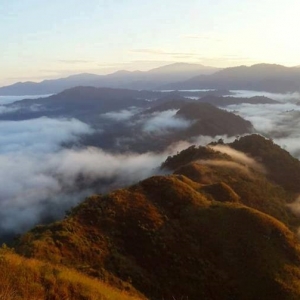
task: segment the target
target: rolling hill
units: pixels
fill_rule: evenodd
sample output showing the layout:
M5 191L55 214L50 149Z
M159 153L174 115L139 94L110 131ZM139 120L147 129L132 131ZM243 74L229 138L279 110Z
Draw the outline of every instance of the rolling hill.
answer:
M234 114L200 101L185 98L176 93L164 93L160 92L88 87L76 87L46 98L36 99L25 99L5 106L8 112L0 114L0 121L13 121L26 120L43 117L56 118L75 118L90 125L94 129L94 133L81 137L81 145L101 147L106 150L123 152L128 151L140 152L151 151L162 151L171 144L183 140L189 140L200 135L216 136L225 134L232 136L254 132L251 123ZM129 117L122 118L124 113Z
M105 281L113 287L118 287L118 280L129 283L149 299L290 299L298 299L300 295L300 246L296 233L300 221L288 210L287 203L292 200L290 192L286 187L278 185L268 178L268 174L251 160L241 161L234 151L232 155L221 151L224 146L220 141L207 147L191 147L166 160L162 168L175 171L174 175L155 176L124 189L117 190L106 195L93 195L69 212L64 220L43 226L38 226L21 237L15 245L16 249L19 254L72 268ZM280 159L280 152L284 158L285 154L267 140L260 140L261 145L268 145L270 151L276 151ZM245 144L241 139L241 146Z
M33 259L27 259L16 254L11 250L3 246L0 250L0 266L2 271L0 277L0 298L4 300L28 300L55 299L59 300L64 299L69 299L80 300L84 299L95 300L142 300L147 298L138 292L127 283L122 288L118 289L106 284L102 281L89 277L72 269Z

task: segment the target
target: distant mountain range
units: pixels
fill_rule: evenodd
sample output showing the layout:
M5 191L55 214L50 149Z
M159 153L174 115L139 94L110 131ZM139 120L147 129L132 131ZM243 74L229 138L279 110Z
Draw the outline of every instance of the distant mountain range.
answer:
M249 67L243 66L227 68L210 75L200 75L188 80L166 85L161 85L161 89L208 89L212 88L216 89L239 90L247 90L264 91L277 93L298 92L300 91L300 71L299 67L289 67L273 64L257 64Z
M198 75L211 74L219 70L218 68L204 66L200 64L176 63L172 64L146 71L133 71L133 72L122 70L108 75L82 74L74 75L64 78L49 80L45 80L41 82L19 82L12 85L6 86L0 88L0 95L11 95L15 96L22 95L31 95L54 94L73 87L80 86L108 87L113 88L142 89L156 89L160 86L174 82L187 80Z
M122 70L108 75L82 74L74 75L64 78L49 80L45 80L41 82L19 82L12 85L6 86L0 88L0 95L6 96L54 94L73 87L80 86L104 87L143 90L179 90L202 89L235 90L250 90L272 92L277 93L300 92L300 67L289 67L273 64L258 64L251 66L241 66L223 69L214 68L198 64L176 63L146 71L135 71L131 72Z

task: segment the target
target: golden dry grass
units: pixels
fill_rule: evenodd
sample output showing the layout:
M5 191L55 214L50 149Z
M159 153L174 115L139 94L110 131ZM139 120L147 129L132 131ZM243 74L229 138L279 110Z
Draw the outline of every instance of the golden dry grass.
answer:
M146 298L139 295L131 295L124 291L118 290L96 279L91 278L76 271L65 267L54 265L34 259L27 259L15 254L11 251L3 248L0 252L0 300L40 300L44 299L55 300L78 300L138 300Z

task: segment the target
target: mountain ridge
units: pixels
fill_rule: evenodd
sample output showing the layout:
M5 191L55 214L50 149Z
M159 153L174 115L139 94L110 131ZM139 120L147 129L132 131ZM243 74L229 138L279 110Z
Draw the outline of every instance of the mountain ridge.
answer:
M116 190L108 194L91 196L69 212L64 220L47 225L37 227L20 237L15 246L19 254L65 265L106 281L113 287L116 283L111 279L116 278L129 283L149 299L240 299L298 299L300 295L300 245L295 233L300 220L295 221L287 206L289 195L280 187L268 180L265 174L235 160L234 156L220 152L212 147L224 144L220 142L206 147L191 147L166 160L164 167L175 170L175 174L151 177L127 188ZM190 167L194 168L192 173L188 171Z
M15 102L7 106L8 112L0 115L0 120L5 121L26 120L43 117L54 118L75 118L91 126L94 130L93 134L82 136L80 141L82 145L99 147L105 150L123 152L130 150L139 153L149 151L164 151L168 146L181 140L189 140L200 135L206 135L215 136L221 134L232 136L253 132L254 128L250 122L235 114L206 103L181 97L178 93L169 93L121 89L86 87L76 87L64 91L56 95L40 99L27 99ZM125 110L128 115L124 120L112 117L117 114L122 114ZM165 119L156 126L155 118ZM176 114L177 109L181 110ZM193 116L196 111L197 115Z
M150 71L131 71L121 70L105 75L99 75L87 73L83 73L72 75L62 78L44 80L40 82L19 82L11 85L0 87L0 95L32 95L53 94L58 93L66 89L78 86L85 86L105 87L118 88L141 89L155 89L160 85L179 80L185 80L200 74L207 74L219 70L218 68L208 67L198 64L175 63L173 64L164 66L149 70Z
M250 90L272 92L277 93L300 92L300 72L299 68L293 67L287 67L276 64L257 64L250 66L241 66L226 68L210 75L200 75L188 80L167 85L161 86L161 89L201 89L205 88L235 90Z

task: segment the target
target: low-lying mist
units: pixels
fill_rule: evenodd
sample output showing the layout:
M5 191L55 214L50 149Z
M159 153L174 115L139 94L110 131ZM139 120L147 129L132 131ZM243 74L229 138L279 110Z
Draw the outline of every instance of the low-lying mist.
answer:
M299 141L300 137L300 130L299 126L300 118L300 106L289 102L276 104L260 104L254 105L250 104L228 105L227 109L239 115L252 123L257 132L268 138L272 138L274 142L291 153L293 155L299 159L300 157L300 145Z
M242 164L257 171L262 173L266 173L264 166L260 164L255 160L244 153L224 145L216 145L214 146L210 146L210 148L211 148L222 153L229 155L232 159L238 163Z
M45 95L40 95L18 96L0 96L0 105L4 105L12 103L20 100L27 99L32 99L45 98L50 96L53 94L47 94Z
M229 95L229 96L247 98L257 96L264 96L270 98L274 100L285 102L287 101L292 102L296 102L300 100L300 95L298 92L290 93L273 93L261 91L240 90L231 90L230 92L234 93L233 95Z
M156 112L152 114L145 120L142 121L144 121L143 130L147 132L163 133L168 131L169 130L183 129L187 128L192 125L192 121L177 117L176 118L176 113L179 111L175 109L171 109L173 110L168 110L160 112Z
M220 138L227 142L232 142L236 137L217 136L213 138L206 136L196 137L192 140L179 142L159 153L148 152L139 154L133 152L123 153L113 153L97 148L80 146L81 135L87 136L95 132L94 128L76 119L52 119L44 117L25 121L0 121L0 128L0 236L24 232L34 225L63 217L66 211L92 193L105 193L112 189L132 184L152 175L161 174L160 165L168 156L188 147L192 144L205 145ZM277 104L261 104L257 105L245 104L227 106L228 110L233 111L251 122L259 133L270 138L300 159L300 130L298 126L300 119L300 106L288 102ZM161 134L162 139L164 133L170 130L179 130L190 126L192 122L176 117L177 110L170 110L144 115L140 114L138 109L132 107L125 110L103 114L100 118L106 118L115 122L126 121L128 126L133 122L140 122L144 132L151 134ZM241 154L227 147L217 146L216 150L226 153L234 157L237 162L241 162L247 166L263 171L262 167ZM135 114L139 115L138 119L132 118Z
M191 145L186 142L179 142L160 153L145 153L141 154L131 153L113 154L94 147L81 147L79 143L81 135L93 134L94 130L88 125L76 119L52 119L44 117L37 119L22 121L4 121L0 122L0 219L0 237L23 232L37 223L51 221L64 216L66 210L82 201L85 197L93 193L104 193L112 189L132 184L152 175L161 174L159 167L167 157ZM62 146L71 142L73 146L69 148ZM212 141L208 137L204 137L203 142Z

